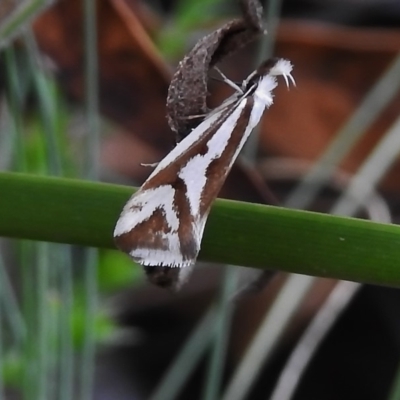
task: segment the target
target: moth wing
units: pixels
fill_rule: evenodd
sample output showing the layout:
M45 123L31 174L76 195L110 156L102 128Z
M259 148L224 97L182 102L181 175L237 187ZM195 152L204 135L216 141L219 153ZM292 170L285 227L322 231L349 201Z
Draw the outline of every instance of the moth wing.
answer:
M190 265L198 250L196 248L182 252L179 235L180 222L174 202L175 196L175 189L170 185L164 185L151 189L141 189L132 196L125 206L116 225L114 232L115 241L118 247L129 254L134 260L142 265L153 266L160 266L183 267Z

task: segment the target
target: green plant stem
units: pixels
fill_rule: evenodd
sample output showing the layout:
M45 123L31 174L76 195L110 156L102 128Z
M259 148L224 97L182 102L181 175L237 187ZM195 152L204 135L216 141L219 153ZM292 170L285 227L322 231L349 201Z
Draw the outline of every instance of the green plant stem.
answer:
M37 336L36 325L36 320L37 294L36 296L37 286L34 264L32 261L35 256L34 249L34 243L25 241L17 243L18 248L17 253L19 256L19 262L21 266L22 286L22 311L25 319L26 333L25 339L21 350L26 358L23 370L22 384L23 394L23 400L29 400L38 394L38 382L35 374L37 363L37 359L36 342L28 339Z
M7 272L3 258L0 256L0 302L4 314L4 318L8 323L12 336L14 342L13 346L21 346L26 338L26 329L25 322L12 286L9 278Z
M232 296L236 289L238 277L238 268L226 267L225 275L222 285L218 308L218 316L215 322L215 330L214 341L211 354L206 383L204 390L203 399L206 400L214 400L220 398L221 383L223 375L226 353L229 337L231 319L235 303L231 302Z
M49 243L38 243L37 248L37 293L37 309L38 331L35 339L37 343L37 367L35 373L37 377L38 389L37 400L46 400L48 397L47 386L48 388L48 379L49 355L51 350L49 347L49 330L52 328L49 326L50 318L48 296L49 274Z
M324 152L319 159L285 201L285 206L292 208L306 209L312 201L318 194L323 186L324 182L328 180L342 159L347 156L354 146L373 122L397 94L400 86L400 54L398 54L386 71L370 90L358 108L344 125L337 133L332 142Z
M200 259L228 264L275 269L305 274L395 286L400 286L399 246L400 242L400 226L377 223L363 220L240 202L218 200L211 212L205 231ZM13 173L0 173L0 185L2 192L0 199L0 235L37 240L76 244L85 246L114 248L112 234L115 223L123 206L134 190L128 187L74 180L33 176Z
M267 3L267 29L268 33L263 39L262 47L259 51L258 55L260 63L267 58L272 56L274 51L277 30L280 18L281 11L282 5L282 0L268 0Z
M30 20L47 5L50 4L50 0L32 0L27 2L23 2L0 26L0 48L8 43L8 41L18 34L25 28L28 21Z
M27 56L32 74L33 82L39 104L41 120L43 127L43 132L45 140L47 165L50 173L54 175L62 176L63 167L62 169L61 151L56 134L56 122L58 111L55 97L51 91L51 87L43 72L39 68L40 53L37 47L32 30L24 35L25 42L27 49Z
M4 384L3 380L4 374L4 361L5 357L4 346L5 341L4 334L5 333L3 325L3 313L5 314L2 308L0 308L0 399L1 399L5 398L4 391ZM4 297L3 290L2 291L2 286L0 283L0 299Z
M99 167L98 163L99 149L99 127L98 100L99 96L98 91L98 78L97 29L96 22L97 12L95 0L84 0L85 38L85 96L87 135L86 141L84 173L87 178L94 180L98 178ZM91 249L86 250L86 260L84 274L85 298L85 334L82 355L81 378L81 400L89 400L92 398L95 364L95 319L97 303L97 272L98 256L97 249Z
M97 276L98 254L96 249L90 248L86 253L86 259L84 273L85 301L85 323L84 330L85 334L84 339L82 354L81 379L81 400L90 400L92 396L94 376L95 346L95 320L97 304Z
M18 68L16 60L15 52L13 48L8 48L5 52L5 60L9 90L9 95L8 99L10 112L12 119L10 128L13 138L13 146L15 154L15 159L13 160L15 167L18 171L27 171L27 161L25 156L24 147L22 121L20 117L22 114L22 98L23 88L18 76Z
M95 0L84 0L85 30L85 99L86 113L87 135L85 154L86 156L86 163L84 166L84 172L87 178L92 179L97 179L99 170L99 161L98 157L100 152L99 149L100 144L99 135L99 116L98 111L99 107L98 78L97 30L96 23L96 5Z
M389 400L400 400L400 363L394 378L393 385L390 392L388 399Z
M72 333L71 334L72 324L71 320L73 304L73 283L71 255L72 250L69 246L61 248L56 252L57 258L57 263L59 266L59 281L62 309L59 313L59 318L58 325L60 329L60 356L59 354L60 363L59 400L71 400L73 391L73 373L74 367Z
M313 284L313 279L305 276L290 275L283 289L281 290L268 314L259 328L254 338L246 351L244 358L234 373L221 400L242 400L246 397L252 385L257 378L262 368L263 362L273 350L278 338L281 337L288 323L300 305ZM253 368L254 363L260 367L256 369ZM290 316L284 310L290 310Z
M354 200L358 198L363 199L368 199L375 188L383 178L385 174L393 165L396 161L398 157L400 146L400 116L375 147L373 152L369 155L367 159L359 169L356 175L352 178L350 183L346 190L335 205L331 213L339 215L354 215L363 204Z
M179 353L169 368L159 385L151 396L149 400L172 400L177 397L186 381L206 349L215 331L216 322L218 314L216 306L212 306L205 314L182 347Z

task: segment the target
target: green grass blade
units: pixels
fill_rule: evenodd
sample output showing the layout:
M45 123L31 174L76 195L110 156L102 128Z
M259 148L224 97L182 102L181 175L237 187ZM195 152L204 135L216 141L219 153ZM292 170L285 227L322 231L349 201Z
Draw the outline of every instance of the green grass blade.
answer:
M49 362L51 350L49 346L49 333L51 318L50 320L49 299L48 300L49 292L49 243L39 243L37 247L37 297L37 306L36 310L37 314L38 328L37 334L34 339L37 346L37 367L35 373L37 377L38 389L37 400L44 400L48 399L48 382Z
M9 111L9 107L6 101L3 101L3 98L0 98L0 170L4 170L8 169L11 163L13 145L12 122L11 116Z
M24 37L27 50L27 57L32 75L33 81L33 85L39 104L40 117L43 128L44 141L46 149L46 164L48 172L53 175L62 175L63 170L61 156L62 150L59 145L56 133L58 112L57 105L57 101L53 93L50 84L45 75L39 68L40 58L40 52L34 39L33 32L27 32Z
M374 86L370 90L358 108L339 131L332 142L317 162L293 191L285 202L286 207L305 209L317 195L322 187L323 183L327 181L342 159L350 152L366 131L398 92L400 85L400 54L399 54Z
M393 387L392 387L389 395L388 400L400 400L400 365L399 365L395 375L393 383Z
M97 12L95 0L84 0L85 44L85 97L86 115L87 135L86 140L84 173L87 178L96 180L98 178L99 168L99 119L98 108L99 110L98 76L97 31L96 20ZM85 333L82 354L80 390L80 400L90 400L93 396L93 388L95 364L95 318L96 314L98 290L97 289L97 276L98 254L97 249L87 249L84 276L85 300L84 304L85 320Z
M0 48L8 44L16 35L20 34L30 21L40 12L47 6L52 2L48 0L32 0L22 2L15 11L0 24Z
M323 340L327 335L347 307L349 303L362 286L362 285L353 282L343 281L337 284L299 339L286 364L280 376L272 394L269 400L289 400L294 398L295 392L303 377L311 360L319 348Z
M73 291L73 283L71 253L72 249L68 246L63 246L55 252L55 264L58 265L58 285L60 292L60 301L62 305L62 312L58 312L58 319L57 326L59 330L60 340L59 358L60 362L59 371L59 375L58 400L71 400L73 391L73 374L74 368L72 335L71 328L72 323Z
M1 307L4 313L4 318L7 322L13 339L13 345L20 346L26 339L26 326L15 294L6 269L4 261L2 256L0 256L0 301Z
M288 322L300 306L304 298L313 284L313 279L305 276L290 275L285 285L280 292L271 309L258 330L247 351L244 359L236 370L221 400L240 400L246 398L246 396L262 368L260 368L255 371L253 367L255 365L261 366L266 358L273 350L278 338L282 336ZM285 310L291 310L291 315L287 315ZM270 323L274 320L274 324Z
M89 249L86 253L84 276L85 299L84 308L85 319L84 332L84 339L82 353L82 361L80 371L80 400L88 400L92 399L95 363L95 353L96 349L95 336L95 326L97 302L97 276L98 254L97 249Z
M353 177L349 186L336 204L332 211L333 214L342 215L351 215L356 213L361 206L359 202L353 200L357 198L364 199L368 199L375 188L383 178L385 174L396 161L398 157L400 148L400 116L385 135L374 148L374 150L360 168L355 177Z
M8 106L11 116L10 130L13 138L13 142L11 146L13 149L15 154L13 160L14 167L19 171L27 171L27 160L24 151L23 130L22 119L19 117L23 114L22 107L24 89L23 85L20 81L18 74L18 69L15 52L13 48L8 48L5 52L5 61L8 85L9 92L8 101Z
M200 259L229 264L262 268L267 267L291 272L387 285L400 286L400 226L375 223L370 221L233 201L220 200L215 203L206 227ZM37 240L76 244L87 246L113 248L112 234L115 222L124 204L132 194L133 188L83 181L33 176L22 174L0 173L0 185L2 189L0 199L0 235Z
M95 0L84 0L85 30L85 97L86 115L87 133L85 155L86 153L86 163L84 166L84 172L89 179L97 179L99 171L100 137L99 139L100 125L99 117L98 68L97 39L96 15L96 4Z
M264 8L266 12L267 17L266 22L267 34L262 39L262 43L259 49L258 54L258 63L260 63L273 55L274 51L276 36L277 28L279 23L282 5L282 0L269 0L268 2L264 2Z
M203 400L215 400L220 398L221 383L222 381L230 331L230 326L235 303L231 301L233 293L235 292L239 275L237 268L227 267L222 285L219 301L217 307L218 317L216 321L215 332L213 340L213 344L206 381L204 388Z
M0 309L0 399L1 399L5 398L4 391L4 384L3 380L4 374L4 368L3 361L5 358L5 351L4 346L5 338L4 340L5 333L3 325L3 314L5 314L1 306ZM2 286L0 284L0 298L4 297L3 296Z
M184 344L176 358L174 359L162 380L151 396L149 400L172 400L176 398L180 392L188 378L192 372L207 348L214 333L218 315L217 307L212 306L205 314Z
M254 67L257 68L265 60L272 57L275 44L276 31L279 23L282 4L282 0L272 0L263 2L268 4L263 8L266 9L266 17L265 26L267 29L267 34L262 36L256 59L257 59ZM257 156L259 149L260 126L257 126L248 139L242 152L247 161L254 165L256 164Z

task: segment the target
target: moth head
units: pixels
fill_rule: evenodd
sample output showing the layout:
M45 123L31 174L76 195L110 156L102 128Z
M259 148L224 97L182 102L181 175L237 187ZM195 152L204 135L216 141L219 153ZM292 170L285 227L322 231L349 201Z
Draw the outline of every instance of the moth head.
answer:
M243 83L242 86L243 92L248 93L257 88L261 83L266 89L269 85L272 91L276 86L271 85L277 76L283 76L288 87L289 85L289 79L295 86L295 81L291 73L293 67L290 61L283 59L274 57L266 60L258 67L256 71L252 72ZM264 79L268 77L273 79ZM269 81L270 83L266 83Z
M293 68L292 64L287 60L279 58L273 58L275 59L271 59L272 63L272 65L269 70L269 75L273 76L277 76L282 75L285 80L287 86L289 86L289 80L291 81L294 86L295 86L295 81L292 75L291 76L291 72Z

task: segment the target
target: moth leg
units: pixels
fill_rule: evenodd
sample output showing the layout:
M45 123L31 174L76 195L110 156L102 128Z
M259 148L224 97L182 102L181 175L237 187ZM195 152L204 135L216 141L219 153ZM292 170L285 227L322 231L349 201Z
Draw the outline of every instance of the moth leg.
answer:
M215 67L214 68L221 76L223 82L224 82L231 87L241 94L243 94L243 91L238 84L237 84L228 78L226 76L219 68Z
M199 118L203 118L207 116L206 112L205 114L200 114L194 115L183 117L183 119L189 120Z
M250 281L246 283L233 294L231 300L236 301L247 295L253 294L257 294L263 291L268 285L271 281L276 275L276 271L272 270L266 270L262 271L257 271L256 277L253 277Z
M159 162L155 162L157 163L141 163L140 165L144 167L148 167L155 168L158 166Z

